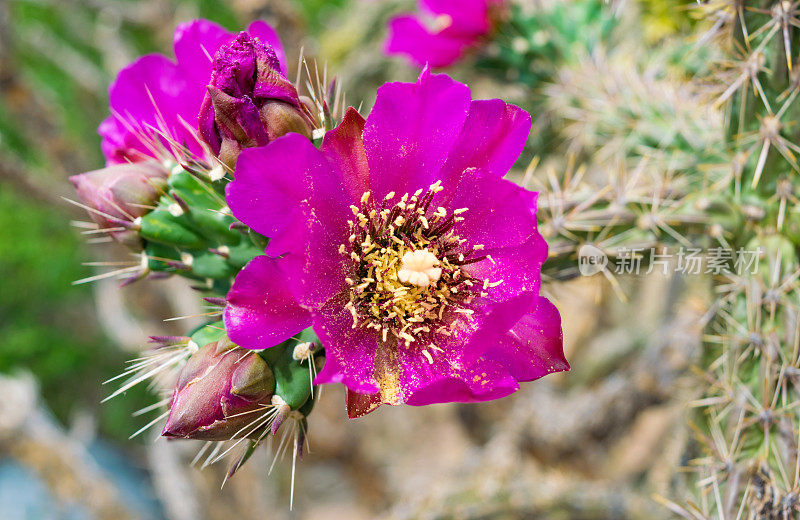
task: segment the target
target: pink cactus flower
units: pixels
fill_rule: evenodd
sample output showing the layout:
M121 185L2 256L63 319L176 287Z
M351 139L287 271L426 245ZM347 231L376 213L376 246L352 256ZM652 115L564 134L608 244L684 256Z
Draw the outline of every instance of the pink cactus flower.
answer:
M366 413L381 403L420 405L453 401L470 402L501 398L519 389L519 383L570 368L563 355L559 311L539 293L541 267L548 249L536 226L536 195L503 178L520 154L530 130L530 116L524 110L496 99L472 101L469 89L445 75L432 75L426 68L415 83L387 83L379 89L375 105L366 120L351 108L337 128L327 133L319 150L301 135L289 134L263 147L243 150L227 192L228 203L236 218L271 239L265 254L252 260L237 277L228 297L224 323L232 341L246 348L268 348L311 326L325 348L327 361L316 383L343 383L351 394L350 416Z

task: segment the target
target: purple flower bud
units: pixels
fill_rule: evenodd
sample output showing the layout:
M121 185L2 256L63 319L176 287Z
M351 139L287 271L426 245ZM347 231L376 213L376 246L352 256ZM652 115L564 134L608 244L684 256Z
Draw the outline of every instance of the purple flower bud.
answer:
M269 425L262 418L267 411L275 385L273 373L265 361L255 352L242 349L224 339L204 346L191 356L179 375L170 406L170 413L162 435L167 437L209 440L228 440L232 438L258 438Z
M80 199L90 208L89 212L92 219L102 228L114 229L108 232L114 239L131 247L140 247L140 241L136 229L135 219L144 215L155 205L166 187L166 180L169 173L158 161L146 161L142 162L115 165L69 177Z
M199 128L200 136L226 165L233 168L242 148L261 146L289 132L296 132L310 138L314 127L313 120L307 107L302 103L295 87L280 71L280 63L273 48L245 32L241 32L230 44L220 47L215 56L212 75L199 115Z

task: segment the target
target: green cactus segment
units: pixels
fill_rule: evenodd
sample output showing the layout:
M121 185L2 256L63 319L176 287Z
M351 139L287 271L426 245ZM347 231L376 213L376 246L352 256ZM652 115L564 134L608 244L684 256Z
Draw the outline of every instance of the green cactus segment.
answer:
M226 336L224 324L221 320L201 326L194 330L190 335L191 340L200 347L219 340Z
M211 246L239 242L238 232L228 229L236 221L228 214L224 200L210 185L202 184L200 180L183 170L178 171L174 169L168 180L168 192L162 196L156 209L142 218L142 235L146 240L193 249L200 249Z
M698 418L697 435L705 451L693 464L697 473L698 496L723 496L725 502L711 505L719 516L757 518L796 518L796 479L785 468L794 468L800 443L797 438L798 410L798 314L800 307L797 278L800 223L796 207L800 175L797 156L800 133L800 113L797 50L800 46L800 31L795 4L781 0L735 3L701 3L697 8L710 23L731 15L708 40L716 45L721 56L706 83L716 86L712 103L725 111L724 151L727 155L727 181L718 193L737 214L724 236L731 249L759 253L758 267L718 278L716 288L720 296L710 320L703 355L707 385L701 402L707 403ZM769 489L770 500L760 504L752 489Z
M764 198L774 197L782 180L796 179L800 172L796 154L800 133L797 122L800 118L800 104L796 99L799 81L795 51L800 47L800 28L798 28L797 7L789 2L775 1L746 2L740 16L728 26L732 46L726 48L728 61L727 74L718 76L720 96L730 114L728 119L727 136L733 151L739 155L743 165L739 188L743 195L752 193ZM731 83L737 73L748 78L736 88ZM745 42L743 35L751 34ZM789 71L789 61L794 66Z
M307 409L309 412L314 403L308 404L313 396L313 388L309 363L314 363L314 355L304 360L297 360L293 357L295 348L298 344L307 342L318 343L318 339L310 328L301 332L297 336L278 345L261 351L260 355L272 368L275 376L276 384L275 394L286 402L292 410L299 410L304 414L300 408ZM319 354L319 350L314 354Z
M181 248L200 249L205 247L209 244L199 235L182 223L180 218L172 215L167 208L168 206L163 206L160 204L158 208L142 218L140 233L141 237L147 240L169 245L174 245Z
M298 412L304 416L302 417L308 417L312 411L314 407L316 400L313 393L312 393L307 400L302 406L298 408Z
M180 249L174 246L169 246L155 242L151 242L146 245L143 252L147 257L147 267L152 271L174 271L175 269L170 263L180 262Z
M184 222L213 242L225 244L237 241L239 232L230 230L230 227L235 221L228 210L224 197L217 193L213 186L203 183L196 177L185 171L180 171L169 176L168 182L171 192L180 197L189 207L190 211L184 214ZM165 202L170 202L168 197Z
M305 329L295 336L295 338L298 343L302 343L306 342L315 343L319 344L320 342L317 336L311 327Z
M308 365L292 358L294 344L291 345L281 345L272 349L280 349L279 353L271 363L275 377L276 384L275 395L283 399L292 410L297 410L306 403L312 393L312 389Z
M148 268L152 271L176 273L196 280L211 280L208 284L210 291L223 293L227 290L233 277L254 257L263 253L267 240L251 231L232 229L235 219L231 214L221 193L224 187L215 183L203 181L176 165L169 176L167 191L161 198L156 208L141 219L139 232L145 243L144 251L148 258Z

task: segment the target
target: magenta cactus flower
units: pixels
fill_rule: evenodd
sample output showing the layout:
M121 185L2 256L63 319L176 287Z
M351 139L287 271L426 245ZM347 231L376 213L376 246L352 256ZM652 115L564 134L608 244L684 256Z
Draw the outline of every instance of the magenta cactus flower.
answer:
M502 178L520 154L530 130L530 116L524 110L496 99L472 101L469 89L445 75L432 75L426 68L415 83L390 83L380 87L375 104L366 121L351 107L339 126L326 134L319 150L301 135L289 134L263 147L243 150L226 194L230 208L242 222L271 239L265 254L254 259L239 273L227 298L225 325L231 340L245 348L268 348L312 326L325 349L327 361L316 383L342 382L354 396L350 415L362 415L381 403L421 405L454 401L470 402L499 398L518 390L519 383L569 368L562 351L560 317L552 304L539 294L541 266L547 256L547 246L536 227L536 195Z
M223 340L205 345L191 356L181 371L171 400L169 417L162 433L165 437L210 440L229 440L241 432L242 437L259 438L269 425L260 428L247 428L258 417L258 413L269 409L275 384L273 373L265 361L254 352L238 348L229 342Z
M147 208L155 204L166 187L168 172L158 161L150 160L131 164L119 164L73 176L70 179L84 205L89 208L89 214L101 229L114 230L108 232L115 240L134 248L140 245L140 240L136 231L132 229L123 229L148 212Z
M423 12L422 16L404 15L395 17L389 21L389 36L385 45L385 53L405 55L412 64L420 67L428 64L433 67L445 67L451 65L462 57L467 50L475 46L491 31L496 14L505 0L420 0L419 5Z
M242 32L230 43L219 48L214 59L212 76L201 109L199 119L200 136L226 165L233 168L240 151L246 147L261 146L290 131L303 134L310 139L314 125L311 114L301 101L295 87L281 71L281 64L273 48L246 32Z
M144 56L120 71L109 90L109 101L112 115L102 122L98 130L102 138L102 150L109 163L135 162L158 156L160 149L173 150L184 147L196 157L203 157L206 151L197 134L198 116L212 76L214 56L218 49L232 41L236 35L207 20L196 20L177 26L174 35L175 61L158 54ZM248 27L247 34L258 39L262 44L271 48L280 75L286 75L286 61L282 46L275 30L265 22L255 21Z

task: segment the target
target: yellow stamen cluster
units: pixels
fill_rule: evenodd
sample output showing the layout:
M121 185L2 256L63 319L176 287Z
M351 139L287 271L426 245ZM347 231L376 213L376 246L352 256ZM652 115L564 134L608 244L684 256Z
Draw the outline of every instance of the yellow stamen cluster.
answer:
M348 308L353 316L353 327L371 328L379 332L384 342L394 340L409 346L413 343L430 346L436 350L429 337L435 334L454 335L460 323L474 312L469 306L475 297L487 295L485 291L491 284L473 277L462 269L463 265L488 258L471 256L484 247L480 245L465 246L464 241L454 231L455 225L464 219L465 207L449 212L443 207L432 208L433 198L443 189L438 181L424 193L420 190L411 195L405 194L396 201L394 191L378 202L373 199L370 192L363 193L359 206L351 206L354 217L349 223L351 234L347 244L340 245L340 252L353 262L355 276L346 280L351 287Z

